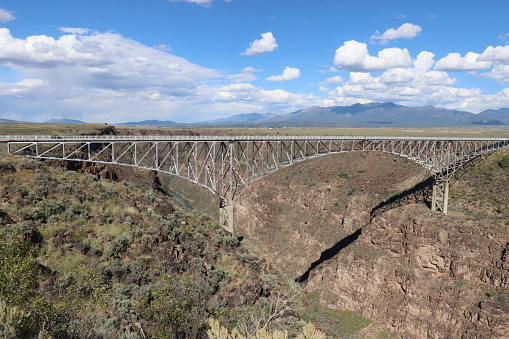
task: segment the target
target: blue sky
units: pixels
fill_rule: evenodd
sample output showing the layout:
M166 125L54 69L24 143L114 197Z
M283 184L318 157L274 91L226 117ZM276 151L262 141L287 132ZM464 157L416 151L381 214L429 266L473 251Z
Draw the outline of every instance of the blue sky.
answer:
M112 123L150 119L196 122L243 113L266 112L281 114L312 106L334 106L375 101L389 101L408 106L431 105L477 113L486 109L509 107L509 2L488 0L481 3L468 1L451 1L293 0L107 0L67 1L1 0L0 5L0 118L39 122L55 118L77 119L89 122Z

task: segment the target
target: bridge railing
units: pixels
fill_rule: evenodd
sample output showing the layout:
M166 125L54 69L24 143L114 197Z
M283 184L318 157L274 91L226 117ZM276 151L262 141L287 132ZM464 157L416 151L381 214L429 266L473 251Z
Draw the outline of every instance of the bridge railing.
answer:
M4 135L0 137L0 142L31 141L53 141L57 142L66 141L158 141L283 141L294 140L299 141L322 140L348 140L385 141L389 140L406 141L509 141L509 138L455 138L433 137L410 137L376 136L205 136L201 135L197 136L177 136L155 135L151 136L109 135L102 136L92 135Z

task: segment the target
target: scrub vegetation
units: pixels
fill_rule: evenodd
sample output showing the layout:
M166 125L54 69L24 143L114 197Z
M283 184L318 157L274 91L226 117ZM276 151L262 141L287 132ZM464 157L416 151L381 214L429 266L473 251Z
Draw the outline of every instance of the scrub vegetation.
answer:
M271 338L275 332L293 338L299 333L322 333L313 327L303 327L308 323L299 316L299 290L296 285L264 261L249 253L236 238L232 237L207 215L199 215L183 208L169 196L135 183L100 180L96 177L49 166L42 162L0 153L0 338L198 338L207 337L213 323L216 329L236 333L238 338Z

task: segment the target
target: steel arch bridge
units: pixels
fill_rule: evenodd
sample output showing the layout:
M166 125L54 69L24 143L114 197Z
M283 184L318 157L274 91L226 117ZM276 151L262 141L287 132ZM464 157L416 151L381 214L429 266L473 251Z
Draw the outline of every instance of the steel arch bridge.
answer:
M370 137L348 136L137 136L0 136L0 142L7 143L8 153L43 159L56 159L125 165L155 170L184 178L207 188L216 194L220 199L220 223L233 234L233 206L236 195L254 181L276 170L310 158L333 153L356 151L377 151L393 154L407 158L426 168L434 178L432 202L432 210L447 213L448 201L449 177L460 167L482 154L509 146L509 138L454 138L426 137Z

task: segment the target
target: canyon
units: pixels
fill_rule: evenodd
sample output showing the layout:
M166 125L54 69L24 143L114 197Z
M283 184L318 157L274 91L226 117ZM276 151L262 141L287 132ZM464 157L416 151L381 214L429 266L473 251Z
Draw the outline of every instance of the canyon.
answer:
M446 214L430 211L429 173L417 164L398 156L374 152L354 152L328 155L292 165L255 182L240 194L235 203L235 225L242 244L248 251L298 283L303 291L303 301L317 299L322 308L352 312L373 322L349 338L383 337L412 338L509 338L509 223L509 170L501 167L500 161L509 151L497 151L458 172L450 191L450 212ZM114 180L134 180L158 190L178 192L197 210L217 218L217 200L210 192L184 180L154 172L132 171L119 166L77 164L67 168ZM326 330L335 326L328 319L315 324Z
M424 169L400 157L372 152L359 152L332 155L298 164L275 173L255 183L239 197L236 207L236 223L247 247L294 276L308 294L318 294L321 305L335 309L351 311L382 324L399 338L509 338L509 254L509 191L509 170L499 167L499 161L507 152L497 152L465 171L451 187L451 209L448 215L429 211L429 195L425 185L419 185L429 176Z

